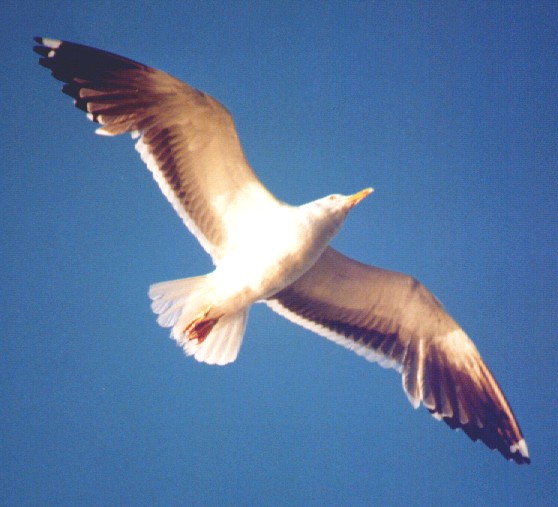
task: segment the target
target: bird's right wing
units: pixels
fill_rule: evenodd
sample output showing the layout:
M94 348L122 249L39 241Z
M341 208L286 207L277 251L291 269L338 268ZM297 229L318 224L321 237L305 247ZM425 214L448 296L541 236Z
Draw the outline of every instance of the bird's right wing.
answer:
M403 388L415 409L422 402L435 418L442 419L452 428L462 428L473 441L479 439L492 449L496 448L507 458L523 464L530 462L526 444L518 424L503 393L472 342L461 328L445 311L437 299L420 283L409 276L363 264L348 258L329 247L313 267L295 282L265 301L271 308L290 320L347 348L368 359L396 369L402 373Z
M161 190L188 227L216 262L226 253L251 210L277 206L277 201L259 181L245 159L231 115L218 101L170 75L132 60L97 49L69 42L43 38L35 38L39 45L34 48L41 57L40 64L51 70L54 77L64 82L63 92L74 98L75 105L88 113L88 118L102 126L97 133L112 136L127 132L139 137L136 148L151 171Z

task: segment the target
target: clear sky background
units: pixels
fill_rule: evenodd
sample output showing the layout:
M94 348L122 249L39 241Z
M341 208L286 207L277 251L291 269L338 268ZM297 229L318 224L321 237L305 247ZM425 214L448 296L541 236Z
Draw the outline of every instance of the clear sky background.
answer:
M3 60L0 82L0 207L1 276L0 353L0 505L538 505L558 505L557 323L558 181L558 8L556 2L29 2L3 2L0 26ZM120 53L166 71L215 96L232 111L248 159L265 184L281 199L299 204L333 192L351 193L371 185L377 191L354 210L333 244L361 261L413 274L428 286L470 335L506 393L525 434L533 464L519 467L430 417L424 407L414 412L402 391L400 377L286 321L260 304L252 311L239 359L228 367L210 367L185 356L154 319L146 292L151 283L209 272L211 262L164 199L127 137L106 139L92 134L94 129L31 53L33 35L63 38Z

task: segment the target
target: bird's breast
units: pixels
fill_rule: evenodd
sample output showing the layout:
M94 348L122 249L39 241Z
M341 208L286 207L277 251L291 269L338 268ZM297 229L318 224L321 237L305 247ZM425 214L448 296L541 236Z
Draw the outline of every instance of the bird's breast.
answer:
M230 252L221 260L213 275L215 280L222 288L228 299L234 299L240 305L244 306L269 297L292 283L305 273L317 260L329 242L332 235L323 234L305 217L289 211L273 215L256 217L245 229Z

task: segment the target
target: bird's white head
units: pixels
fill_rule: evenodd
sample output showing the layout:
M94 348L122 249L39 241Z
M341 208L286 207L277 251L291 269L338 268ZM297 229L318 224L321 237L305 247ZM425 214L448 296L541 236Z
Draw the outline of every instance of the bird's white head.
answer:
M307 205L311 207L311 213L314 217L315 224L318 228L318 223L320 223L322 229L327 230L326 234L334 235L339 229L352 208L373 192L373 188L367 188L351 195L332 194L312 202Z

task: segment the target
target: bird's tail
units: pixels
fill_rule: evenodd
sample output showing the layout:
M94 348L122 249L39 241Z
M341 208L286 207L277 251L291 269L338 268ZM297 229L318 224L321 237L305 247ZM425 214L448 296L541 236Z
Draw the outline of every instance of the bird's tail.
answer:
M211 283L207 276L202 276L162 282L152 285L149 290L149 296L152 300L151 308L158 316L157 322L163 327L172 327L171 336L182 347L186 354L201 362L223 365L234 361L238 354L242 341L248 314L249 307L233 314L220 314L212 307L211 296Z

